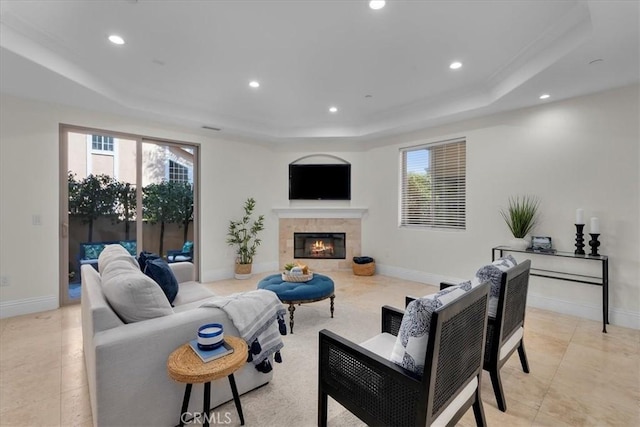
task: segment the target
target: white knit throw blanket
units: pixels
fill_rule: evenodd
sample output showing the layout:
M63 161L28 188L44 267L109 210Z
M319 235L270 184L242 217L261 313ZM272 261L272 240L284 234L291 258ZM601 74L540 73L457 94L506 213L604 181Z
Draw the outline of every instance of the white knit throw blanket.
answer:
M215 307L224 310L238 330L242 338L246 341L249 348L248 360L253 362L257 370L268 373L272 368L268 357L275 353L275 361L280 362L279 351L284 345L280 335L286 335L286 325L284 321L286 310L274 292L266 290L256 290L247 292L233 294L229 296L213 298L204 303L201 307Z

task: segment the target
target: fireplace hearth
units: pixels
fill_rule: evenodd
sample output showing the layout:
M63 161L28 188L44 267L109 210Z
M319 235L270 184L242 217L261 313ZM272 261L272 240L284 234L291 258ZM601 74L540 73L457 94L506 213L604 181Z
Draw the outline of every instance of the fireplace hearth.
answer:
M294 258L299 259L346 259L346 233L294 232Z

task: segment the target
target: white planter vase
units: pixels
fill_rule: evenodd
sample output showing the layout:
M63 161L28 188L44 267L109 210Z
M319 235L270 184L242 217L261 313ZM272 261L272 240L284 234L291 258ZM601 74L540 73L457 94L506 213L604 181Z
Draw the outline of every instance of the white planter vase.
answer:
M514 249L521 250L526 250L530 245L530 243L528 239L524 238L513 238L508 242L508 246Z

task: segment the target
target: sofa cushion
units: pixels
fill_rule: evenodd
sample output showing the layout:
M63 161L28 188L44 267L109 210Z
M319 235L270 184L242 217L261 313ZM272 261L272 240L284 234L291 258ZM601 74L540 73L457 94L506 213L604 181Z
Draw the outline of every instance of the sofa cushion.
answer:
M102 289L106 299L117 314L126 323L130 323L168 315L174 312L165 294L155 281L141 272L139 268L130 261L131 257L127 251L127 257L121 257L111 260L101 267Z
M178 293L179 288L177 280L167 262L159 257L155 259L148 259L145 264L144 273L155 281L160 287L166 296L170 304L172 304Z
M210 290L200 283L193 281L189 281L187 282L179 283L179 290L177 295L173 302L174 307L174 311L181 311L182 307L181 306L202 300L217 296L214 292Z
M490 317L495 318L497 311L498 300L500 292L502 274L518 264L513 255L507 255L496 260L491 264L481 267L476 273L475 279L481 283L490 282L491 286L489 297L489 304L488 313Z
M135 268L139 268L137 262L124 247L119 244L109 244L104 247L98 258L98 271L102 274L106 266L110 263L116 260L122 260L129 264Z
M466 282L459 285L446 288L436 293L414 300L407 305L395 343L392 351L390 360L406 369L419 375L423 374L432 314L436 310L447 305L481 283Z
M392 352L395 345L396 337L389 333L385 332L373 337L359 344L362 347L388 360L392 359L391 358Z

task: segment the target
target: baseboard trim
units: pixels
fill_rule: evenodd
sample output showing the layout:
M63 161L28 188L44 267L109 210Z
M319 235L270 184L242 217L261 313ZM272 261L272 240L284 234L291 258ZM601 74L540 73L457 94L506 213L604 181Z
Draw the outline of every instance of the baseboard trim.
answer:
M440 282L448 282L459 283L465 280L453 277L452 277L433 274L421 271L411 270L392 266L376 264L376 269L378 273L384 275L401 279L413 281L439 287Z
M602 306L595 306L578 303L571 301L556 299L543 295L529 293L527 303L527 305L538 308L575 316L592 320L602 322ZM609 307L609 320L611 324L634 329L640 329L640 313Z
M602 321L602 306L591 306L570 301L551 298L547 296L529 292L527 303L528 306L539 308L563 314L571 315L597 321ZM466 280L463 279L432 274L420 271L412 270L392 266L376 264L376 269L379 274L406 280L438 286L440 282L449 282L458 283ZM640 313L609 307L609 320L611 324L634 329L640 329Z
M59 301L57 296L51 296L36 297L18 300L4 301L0 303L0 318L5 318L28 314L52 310L59 308Z
M203 283L215 281L231 279L234 278L235 274L233 265L231 265L227 268L219 269L203 272L202 276L200 280ZM267 262L263 263L254 263L252 266L252 274L267 272L279 271L279 267L277 262Z

